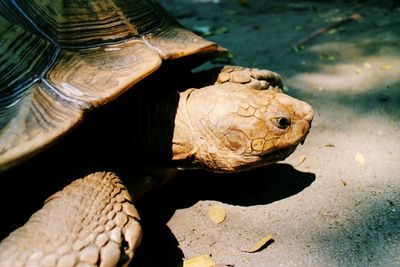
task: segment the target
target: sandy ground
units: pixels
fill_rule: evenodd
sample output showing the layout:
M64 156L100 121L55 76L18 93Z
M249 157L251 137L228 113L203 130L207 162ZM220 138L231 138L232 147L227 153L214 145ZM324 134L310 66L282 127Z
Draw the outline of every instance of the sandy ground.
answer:
M164 5L187 27L211 33L207 38L229 48L232 54L231 64L270 69L278 72L285 78L288 94L309 102L316 111L312 129L304 145L299 147L285 162L245 173L217 175L199 171L182 173L165 185L150 192L135 203L143 220L144 237L132 266L170 267L182 266L182 259L206 253L211 255L215 262L236 267L291 266L400 266L400 9L389 10L389 1L332 1L306 1L219 0L163 0ZM79 177L88 170L84 161L78 161L79 174L69 175L71 162L78 152L72 146L68 155L63 155L62 162L50 152L43 159L37 158L20 167L19 178L14 177L14 171L1 176L0 199L1 218L0 223L1 238L27 220L34 210L38 209L49 195L68 183L58 176ZM345 24L308 42L302 50L294 52L292 46L316 30L355 13L361 14L362 20ZM211 206L216 204L224 207L227 213L226 220L217 225L209 219L207 214ZM241 252L268 234L273 234L274 242L256 253ZM46 181L41 172L54 167L52 162L57 162L67 168L57 170ZM98 152L84 150L83 156L90 157ZM250 4L243 7L239 2Z
M390 11L388 2L368 2L356 4L351 1L246 1L250 6L242 6L236 1L164 0L164 4L185 26L212 33L208 38L230 49L233 55L232 64L269 69L279 72L284 78L290 94L307 101L316 109L312 130L305 143L283 163L258 170L234 175L215 175L194 171L181 175L165 186L145 196L137 204L144 223L144 239L135 261L138 266L179 266L182 258L188 258L204 253L212 255L215 262L239 267L262 266L400 266L400 260L400 69L400 9ZM343 25L328 33L313 39L305 45L304 50L294 53L291 47L313 32L353 13L362 14L362 20ZM250 254L241 251L269 233L274 235L274 242L259 252ZM214 203L226 208L227 218L223 223L217 225L208 218L208 210Z

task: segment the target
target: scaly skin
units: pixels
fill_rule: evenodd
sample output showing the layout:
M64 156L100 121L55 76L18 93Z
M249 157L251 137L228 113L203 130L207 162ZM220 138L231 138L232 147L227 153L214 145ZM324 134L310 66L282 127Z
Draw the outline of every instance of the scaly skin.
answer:
M275 73L267 71L245 69L238 67L225 67L221 72L217 81L214 85L203 88L201 90L191 89L181 93L178 109L175 121L175 128L173 140L173 159L200 165L215 172L236 171L248 169L273 163L287 157L306 136L310 128L313 115L313 111L310 105L282 93L280 87L282 83L279 76Z
M205 87L200 90L190 89L180 94L178 106L175 117L172 144L172 157L180 166L200 165L209 170L216 172L239 171L273 163L287 157L305 138L310 128L313 115L313 110L308 104L285 95L281 92L282 83L278 74L267 71L234 67L226 67L221 72L215 84ZM74 182L48 199L42 209L34 214L26 224L12 233L0 243L0 266L23 266L27 265L52 266L73 266L77 264L84 266L126 266L130 262L141 239L141 229L138 215L132 204L132 199L116 175L111 173L95 173ZM150 182L138 187L145 191L155 184ZM148 144L157 144L159 140L159 133L155 132L155 139Z
M117 176L112 173L95 173L75 181L49 198L42 209L35 213L25 225L13 232L0 243L0 266L4 267L33 266L74 266L79 263L85 266L127 266L132 258L141 238L141 228L139 222L139 216L132 203L131 197Z

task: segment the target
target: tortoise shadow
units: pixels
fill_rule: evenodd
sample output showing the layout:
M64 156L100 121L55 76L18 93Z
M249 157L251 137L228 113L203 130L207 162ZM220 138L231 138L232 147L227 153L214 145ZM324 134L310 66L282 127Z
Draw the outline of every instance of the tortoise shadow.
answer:
M184 256L174 235L166 225L176 210L192 206L202 200L213 200L222 202L232 205L248 206L259 205L265 205L295 195L313 183L315 179L315 174L299 171L287 164L275 164L260 169L234 174L214 174L199 170L183 172L168 183L150 192L135 203L141 215L144 237L136 255L134 259L135 266L181 266Z

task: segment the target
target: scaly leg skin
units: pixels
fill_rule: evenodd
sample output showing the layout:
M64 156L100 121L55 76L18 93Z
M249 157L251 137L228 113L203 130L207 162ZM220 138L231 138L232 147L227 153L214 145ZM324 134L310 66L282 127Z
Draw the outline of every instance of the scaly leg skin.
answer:
M112 173L99 172L91 174L82 179L78 179L46 200L44 207L33 215L25 225L13 232L0 243L0 266L8 266L13 267L30 265L39 266L73 266L80 264L87 266L128 266L141 239L142 231L139 221L139 216L132 203L132 198L118 177Z
M258 90L275 89L280 91L283 89L283 85L282 80L279 74L268 70L262 70L254 68L247 68L236 66L225 66L220 72L216 81L215 84L221 84L229 82L234 83L242 84L255 89Z
M176 85L177 88L200 88L215 84L222 84L228 82L246 85L258 90L262 90L275 88L281 91L283 87L282 80L279 74L268 70L264 70L253 68L248 68L237 66L224 66L201 71L184 75L183 76ZM176 79L166 81L171 84L177 83Z

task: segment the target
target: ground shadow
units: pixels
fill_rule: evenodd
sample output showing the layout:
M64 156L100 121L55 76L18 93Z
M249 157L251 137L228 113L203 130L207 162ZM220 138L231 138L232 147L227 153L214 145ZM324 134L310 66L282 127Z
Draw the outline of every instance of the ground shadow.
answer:
M399 197L400 191L397 187L387 187L387 191L378 193L373 191L365 194L364 199L356 203L351 214L339 220L332 218L325 222L330 231L323 231L314 233L317 247L321 250L325 258L327 265L334 266L365 266L367 262L369 266L393 266L394 262L399 262L400 234L400 224L399 215L400 201Z
M187 208L202 200L214 200L233 205L248 206L268 204L294 195L311 185L315 178L315 174L298 171L290 165L284 164L275 164L270 166L246 172L233 174L214 174L203 171L189 171L179 175L167 184L151 192L136 202L136 206L141 214L144 232L143 242L134 261L135 266L177 266L182 262L183 254L178 247L178 242L166 224L177 209Z

